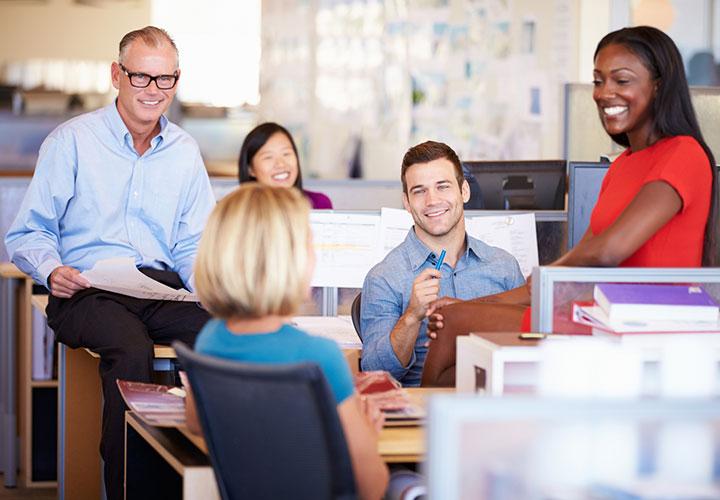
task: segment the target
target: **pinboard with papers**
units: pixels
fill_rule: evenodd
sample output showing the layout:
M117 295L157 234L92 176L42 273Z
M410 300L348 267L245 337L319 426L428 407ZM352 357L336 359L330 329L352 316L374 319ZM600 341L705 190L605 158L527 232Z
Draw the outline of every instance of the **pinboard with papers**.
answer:
M380 214L312 212L310 220L316 254L316 268L311 284L317 287L361 288L366 275L373 266L381 261L389 252L403 241L414 222L409 213L402 209L383 208ZM472 236L509 252L517 259L524 276L528 276L539 263L535 219L534 213L520 214L510 214L466 217L466 231Z

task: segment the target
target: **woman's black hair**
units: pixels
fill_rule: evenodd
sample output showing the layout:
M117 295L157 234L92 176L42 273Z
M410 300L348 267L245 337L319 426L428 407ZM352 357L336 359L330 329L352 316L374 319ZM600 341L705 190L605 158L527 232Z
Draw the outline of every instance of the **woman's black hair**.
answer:
M637 56L648 70L657 84L656 94L652 106L653 129L657 139L684 135L693 137L701 146L708 158L712 176L711 199L710 210L706 224L703 248L703 267L717 266L720 261L718 254L717 235L718 209L716 171L714 155L703 138L692 103L682 58L677 47L671 38L659 29L647 26L639 26L622 29L609 33L599 42L594 55L594 60L603 48L610 45L621 45ZM629 139L625 133L610 135L615 142L625 147L629 147Z
M257 180L250 174L250 167L253 158L260 148L276 133L281 133L285 135L290 142L297 160L298 173L294 186L302 191L302 179L299 158L296 146L292 136L286 128L274 122L266 122L257 126L247 134L243 142L240 152L238 164L239 166L239 183Z

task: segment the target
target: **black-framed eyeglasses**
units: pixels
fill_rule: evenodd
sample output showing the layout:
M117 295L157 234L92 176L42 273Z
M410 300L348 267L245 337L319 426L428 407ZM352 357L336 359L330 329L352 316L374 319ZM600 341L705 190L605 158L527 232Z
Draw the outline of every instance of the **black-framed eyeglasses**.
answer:
M118 64L128 78L132 86L138 88L147 88L151 82L155 81L157 88L163 90L168 90L173 88L176 84L179 78L178 74L151 76L147 74L138 72L131 72L119 62Z

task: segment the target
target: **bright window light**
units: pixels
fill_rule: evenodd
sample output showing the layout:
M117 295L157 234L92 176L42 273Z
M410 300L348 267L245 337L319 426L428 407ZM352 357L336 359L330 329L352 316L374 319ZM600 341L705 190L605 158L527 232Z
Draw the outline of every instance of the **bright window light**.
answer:
M260 37L261 21L261 0L207 0L200 2L189 0L152 0L152 23L167 30L174 39L180 52L180 65L182 74L177 95L183 102L232 107L244 104L257 104L259 100Z

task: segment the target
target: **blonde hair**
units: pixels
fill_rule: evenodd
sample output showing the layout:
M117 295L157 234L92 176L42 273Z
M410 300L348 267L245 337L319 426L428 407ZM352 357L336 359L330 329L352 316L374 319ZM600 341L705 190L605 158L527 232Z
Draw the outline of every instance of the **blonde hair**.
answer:
M299 190L264 186L257 183L246 183L220 201L212 213L201 238L195 265L195 279L197 292L202 303L214 316L222 318L257 318L269 315L287 316L296 312L306 297L308 286L308 248L310 235L309 222L310 205Z
M176 45L173 39L164 29L153 26L145 26L147 27L132 31L123 36L119 44L119 49L118 62L123 64L129 47L134 41L139 39L149 47L158 48L165 44L169 44L173 48L176 55L176 67L179 63L179 53Z

